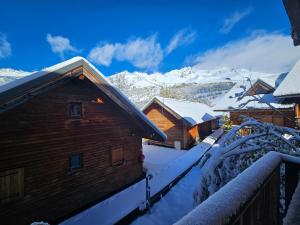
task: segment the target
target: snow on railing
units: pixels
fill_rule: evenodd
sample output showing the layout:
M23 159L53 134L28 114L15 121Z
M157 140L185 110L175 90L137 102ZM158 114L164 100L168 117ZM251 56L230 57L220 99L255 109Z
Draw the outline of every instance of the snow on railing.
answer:
M176 159L169 165L158 173L157 174L153 174L153 178L149 181L151 188L150 193L151 191L151 197L160 192L164 188L173 182L176 178L182 174L200 160L201 158L206 152L215 142L223 133L223 129L218 129L213 133L206 138L198 145L194 147L181 156Z
M283 158L281 153L274 152L270 152L258 160L222 188L199 205L193 210L177 222L174 224L179 225L222 225L228 223L230 218L235 215L238 211L253 195L281 162Z

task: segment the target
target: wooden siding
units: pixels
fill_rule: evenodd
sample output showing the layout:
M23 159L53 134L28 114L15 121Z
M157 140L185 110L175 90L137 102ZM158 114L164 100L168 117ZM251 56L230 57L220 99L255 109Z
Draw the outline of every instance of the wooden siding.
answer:
M91 204L135 181L142 176L142 164L138 160L141 149L141 136L136 128L132 126L130 118L105 95L87 79L75 79L65 84L40 95L19 106L4 113L0 114L0 122L1 126L0 133L0 172L20 168L24 168L24 197L12 202L0 205L0 212L1 224L21 225L28 224L33 221L47 221L51 223ZM83 117L79 119L70 119L68 115L68 103L74 101L82 102L83 108ZM83 154L83 168L76 172L69 171L69 156L79 153ZM123 147L124 160L121 166L112 166L111 149ZM104 104L96 103L99 98Z
M234 111L230 112L230 118L233 123L233 125L238 125L240 124L242 120L241 120L240 116L246 116L254 118L260 121L265 122L273 123L280 126L285 126L293 128L295 127L295 123L294 119L295 117L294 110L295 109L292 108L288 109L280 109L281 113L285 114L284 115L284 116L278 112L274 110L266 109L268 110L256 110Z
M168 137L165 142L158 142L150 141L150 142L158 144L170 146L174 147L174 141L180 141L182 149L187 149L191 147L195 142L209 135L217 126L217 119L208 121L203 123L197 124L195 126L191 126L184 122L183 119L178 119L160 105L154 102L145 109L144 108L144 112L149 119L160 129L165 132Z
M164 142L158 142L156 143L166 145L174 147L174 141L180 141L181 143L181 147L183 148L187 148L187 141L184 137L184 133L187 132L184 122L181 120L176 118L165 109L158 104L156 103L152 103L151 105L144 110L144 112L149 119L160 129L164 132L165 132L167 136L167 140Z
M248 95L266 94L272 93L274 90L274 88L271 88L266 86L259 82L256 82L247 92Z

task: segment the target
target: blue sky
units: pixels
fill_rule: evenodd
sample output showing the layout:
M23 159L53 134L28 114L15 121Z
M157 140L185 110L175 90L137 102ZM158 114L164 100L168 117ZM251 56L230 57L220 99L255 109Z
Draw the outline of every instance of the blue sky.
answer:
M29 0L25 1L7 0L1 2L0 27L0 67L8 67L30 71L40 69L77 55L85 57L94 63L104 74L108 75L125 70L153 72L158 71L163 72L189 65L197 65L201 68L212 68L220 66L239 67L244 67L265 72L278 72L289 69L296 59L300 58L299 49L292 46L292 42L289 36L290 30L290 25L281 0L271 0L267 1L255 0L251 1L239 0L219 0L151 1L134 0L130 1L102 1L84 0L62 1L51 0L37 1ZM271 63L277 66L265 66Z

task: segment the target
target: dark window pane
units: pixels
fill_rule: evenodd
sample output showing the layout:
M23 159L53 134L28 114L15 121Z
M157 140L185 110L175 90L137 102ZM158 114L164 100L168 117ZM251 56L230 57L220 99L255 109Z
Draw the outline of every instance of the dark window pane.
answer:
M75 118L81 118L82 116L82 103L77 102L79 103L72 102L74 103L70 103L70 106L69 111L70 117Z
M70 170L72 171L82 168L82 154L75 154L77 155L72 155L70 158Z

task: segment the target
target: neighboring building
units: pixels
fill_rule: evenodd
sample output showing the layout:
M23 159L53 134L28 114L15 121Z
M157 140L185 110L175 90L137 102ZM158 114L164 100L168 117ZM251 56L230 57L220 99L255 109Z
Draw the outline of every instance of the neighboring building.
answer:
M52 224L98 202L144 177L142 165L142 137L162 141L167 137L121 93L108 83L99 71L83 58L76 57L0 87L0 193L0 212L1 224L29 224L34 221L46 221Z
M194 143L207 136L215 129L218 127L218 119L215 114L210 107L205 104L180 100L159 97L155 97L147 104L143 107L143 111L152 122L159 128L167 134L167 140L163 142L150 141L150 143L162 145L171 146L180 149L180 148L187 149L193 145Z
M300 126L300 60L297 61L297 62L285 78L280 84L276 90L275 89L274 96L275 96L283 101L290 103L296 103L295 108L295 120L297 125Z
M290 21L291 27L291 35L293 39L294 43L295 46L300 45L300 0L283 0L284 5Z
M273 94L276 87L281 82L285 75L285 74L278 76L258 79L254 82L247 81L238 83L214 106L214 111L225 112L229 112L230 116L230 120L232 121L233 125L237 125L241 123L244 116L251 117L263 122L267 122L275 124L281 126L295 127L294 114L294 104L287 104L281 99L275 98Z

